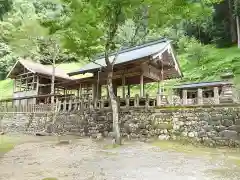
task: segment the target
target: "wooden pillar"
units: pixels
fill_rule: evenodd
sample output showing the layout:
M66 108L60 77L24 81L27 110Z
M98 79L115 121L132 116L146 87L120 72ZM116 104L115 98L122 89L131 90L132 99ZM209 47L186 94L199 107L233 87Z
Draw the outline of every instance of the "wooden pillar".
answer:
M97 97L97 84L94 82L92 85L92 97L93 101L95 101Z
M123 74L122 79L122 98L125 98L126 94L125 96L125 76Z
M97 88L98 86L97 93L98 93L97 96L98 99L101 99L102 89L102 87L99 83L98 85Z
M162 97L161 99L161 94L158 93L156 99L156 104L157 106L161 106L161 105L162 101L161 103Z
M128 85L127 87L128 89L128 93L127 91L129 98L131 94L130 91L130 85Z
M106 96L108 100L109 98L108 86L106 84L105 88L106 88L107 95Z
M141 74L140 79L140 97L143 97L144 95L144 78L143 74Z
M182 101L183 105L187 105L187 91L188 90L184 89L182 91Z
M158 81L158 87L157 94L160 94L160 81Z
M79 98L83 97L82 96L82 84L80 84L79 87Z
M40 93L39 89L39 85L40 81L39 76L37 74L36 85L36 90L38 95Z
M20 77L20 93L22 90L22 74Z
M214 93L214 100L215 104L219 104L220 103L220 99L218 98L220 98L219 93L219 88L218 87L214 87L213 89Z
M139 106L139 95L137 94L136 93L135 98L134 106L137 107Z
M13 89L13 93L16 92L16 77L14 80Z
M173 92L171 88L168 93L168 102L170 105L173 104Z
M197 104L202 105L203 103L203 90L200 88L198 88L197 95Z

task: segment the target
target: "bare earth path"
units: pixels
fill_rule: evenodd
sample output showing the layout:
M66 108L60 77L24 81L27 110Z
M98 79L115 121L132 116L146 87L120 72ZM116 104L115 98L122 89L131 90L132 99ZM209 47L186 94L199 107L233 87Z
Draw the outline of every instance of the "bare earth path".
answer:
M159 148L146 143L136 142L113 149L108 149L104 148L103 143L97 143L89 139L79 139L74 141L68 145L56 145L56 142L44 141L20 144L0 159L0 180L41 180L47 177L54 177L60 180L117 180L204 180L236 180L240 179L240 168L233 163L226 163L223 157L214 157L192 156L178 152L164 151Z

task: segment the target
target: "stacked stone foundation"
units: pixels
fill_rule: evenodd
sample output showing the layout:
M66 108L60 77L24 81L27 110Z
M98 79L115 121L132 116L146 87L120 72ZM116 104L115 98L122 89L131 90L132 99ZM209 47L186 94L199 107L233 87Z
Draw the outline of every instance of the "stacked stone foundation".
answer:
M144 108L122 109L119 115L120 119L121 135L132 139L144 139L157 138L160 140L187 140L193 143L201 143L207 146L215 147L216 146L221 146L240 147L240 107L187 107L183 108L169 107L164 108L152 108L148 109ZM52 114L47 114L35 115L30 114L6 115L2 117L1 124L3 130L7 132L18 132L35 134L37 132L42 131L53 132L57 134L68 134L92 137L96 137L100 134L105 137L109 136L112 131L112 121L111 112L106 110L105 111L99 110L97 111L91 111L57 114L55 123L52 125Z

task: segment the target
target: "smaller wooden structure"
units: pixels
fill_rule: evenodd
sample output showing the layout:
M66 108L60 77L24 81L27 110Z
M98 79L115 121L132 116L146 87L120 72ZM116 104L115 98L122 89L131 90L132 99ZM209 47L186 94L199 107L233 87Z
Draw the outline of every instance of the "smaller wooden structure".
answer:
M50 99L43 95L51 95L51 82L53 69L51 65L43 65L29 60L19 59L15 64L7 76L7 78L10 78L14 80L13 93L13 99L17 99L17 98L22 99L21 104L31 104L50 103ZM56 96L64 96L69 95L66 86L64 86L65 83L74 79L70 77L65 72L58 68L55 68L55 92ZM26 98L24 101L24 97L30 97L34 95L34 98ZM20 103L20 101L15 100L17 101L13 102L16 104Z
M193 83L179 85L175 87L174 88L174 95L180 98L182 102L177 102L184 105L189 105L198 104L198 105L209 104L231 103L235 102L234 101L234 89L232 79L233 79L233 75L232 73L228 73L221 76L222 77L222 81L205 82Z

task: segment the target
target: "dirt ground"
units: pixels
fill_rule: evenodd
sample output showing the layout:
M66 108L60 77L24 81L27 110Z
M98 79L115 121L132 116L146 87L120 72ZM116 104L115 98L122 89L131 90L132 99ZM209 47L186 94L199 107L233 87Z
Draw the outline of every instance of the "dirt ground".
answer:
M178 151L174 151L170 149L158 147L148 143L138 142L125 143L123 146L114 148L110 145L110 141L96 142L90 139L72 139L70 144L58 145L56 138L44 139L31 138L23 141L12 150L0 158L0 180L42 180L45 178L57 178L57 180L146 180L233 180L240 180L240 166L235 162L229 160L229 156L225 154L211 154L205 155L195 154Z

